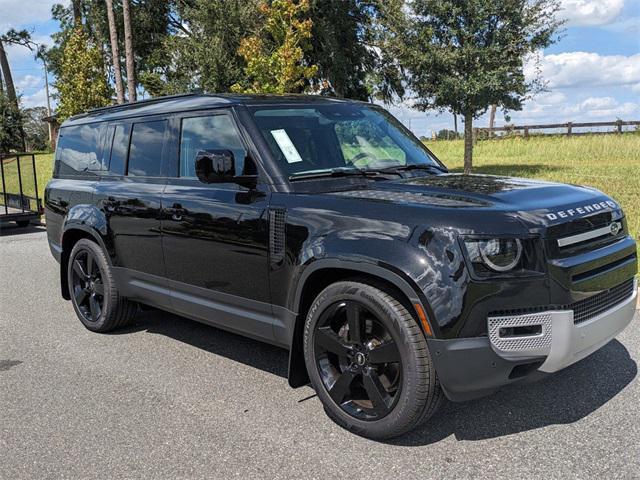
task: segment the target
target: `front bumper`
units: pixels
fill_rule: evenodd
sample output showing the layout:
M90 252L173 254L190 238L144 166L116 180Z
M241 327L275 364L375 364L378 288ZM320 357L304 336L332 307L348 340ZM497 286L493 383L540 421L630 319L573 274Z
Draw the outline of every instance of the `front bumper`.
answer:
M588 356L613 339L631 322L635 313L638 291L634 280L632 293L614 306L585 321L574 323L574 311L554 309L521 315L490 317L488 321L489 336L448 340L428 339L435 367L446 395L452 401L464 401L491 393L501 386L541 376L533 373L554 373ZM517 335L518 329L524 327L528 331L535 330L535 334Z

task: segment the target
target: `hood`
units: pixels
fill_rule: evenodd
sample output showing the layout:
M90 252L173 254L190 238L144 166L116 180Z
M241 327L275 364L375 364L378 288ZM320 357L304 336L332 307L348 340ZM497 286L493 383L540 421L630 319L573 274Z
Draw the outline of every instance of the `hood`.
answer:
M520 221L530 226L549 226L606 212L614 212L621 211L619 205L601 192L593 188L520 178L480 175L443 174L372 183L369 189L333 193L336 195L399 204L430 206L434 208L457 209L501 213L516 214Z

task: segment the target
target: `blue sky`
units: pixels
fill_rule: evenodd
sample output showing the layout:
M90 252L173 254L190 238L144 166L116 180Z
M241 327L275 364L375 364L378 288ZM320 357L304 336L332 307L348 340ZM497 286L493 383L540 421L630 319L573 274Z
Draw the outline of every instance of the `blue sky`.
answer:
M538 94L526 104L522 111L510 113L512 121L518 123L532 123L596 121L608 121L617 119L640 120L640 0L562 0L563 8L562 15L568 21L563 38L556 44L537 55L537 61L548 84L548 92ZM0 32L12 28L27 28L38 43L50 44L50 34L56 31L58 25L50 19L51 6L61 0L0 0ZM42 65L35 61L27 48L9 47L8 54L15 80L25 106L46 105ZM452 128L453 120L451 114L424 113L400 105L389 109L418 135L428 135L442 128ZM498 112L496 121L498 125L504 123L503 113ZM487 124L486 115L477 122L478 127ZM533 59L526 71L532 71ZM404 105L410 105L409 99Z

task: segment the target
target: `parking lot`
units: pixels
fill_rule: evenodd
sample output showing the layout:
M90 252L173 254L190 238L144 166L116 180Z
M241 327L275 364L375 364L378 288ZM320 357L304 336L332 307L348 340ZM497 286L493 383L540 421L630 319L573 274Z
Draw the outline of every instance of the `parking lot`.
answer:
M109 335L89 333L76 318L71 305L60 297L58 265L48 251L45 230L36 226L23 231L8 226L0 237L0 478L32 478L371 478L640 478L640 388L637 364L640 358L640 323L638 319L618 338L587 359L539 383L506 388L487 398L462 404L447 404L424 428L388 443L373 442L350 434L329 421L310 387L293 390L286 383L287 351L155 310L144 311L132 328Z

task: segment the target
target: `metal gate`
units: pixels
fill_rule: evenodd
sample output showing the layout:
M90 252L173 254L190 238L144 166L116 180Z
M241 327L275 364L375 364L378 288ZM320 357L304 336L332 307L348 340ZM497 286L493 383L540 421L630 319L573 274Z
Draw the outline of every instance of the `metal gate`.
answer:
M30 220L38 218L43 212L41 200L39 196L38 189L35 154L31 153L23 153L21 154L0 154L0 174L2 191L0 195L0 224L13 221L22 226L28 225Z

